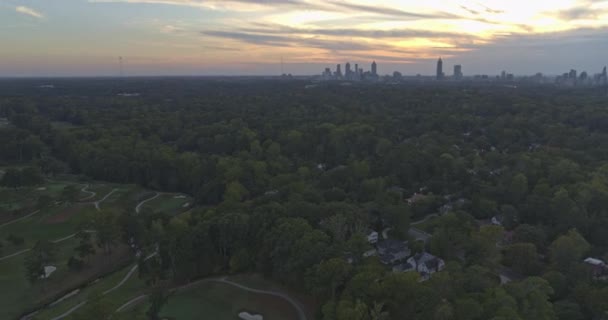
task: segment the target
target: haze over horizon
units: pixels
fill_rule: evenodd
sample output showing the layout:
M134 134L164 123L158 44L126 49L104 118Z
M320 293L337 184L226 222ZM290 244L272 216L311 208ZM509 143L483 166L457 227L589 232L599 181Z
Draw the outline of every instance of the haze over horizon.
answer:
M307 75L318 74L326 67L334 68L337 63L357 63L368 71L372 59L377 62L380 75L399 71L406 75L434 73L436 59L441 56L444 61L444 70L450 75L453 64L462 64L465 75L484 73L497 74L502 70L517 74L560 74L572 68L597 74L608 62L608 0L505 1L497 0L428 1L298 0L43 0L0 0L0 77L27 76L115 76L120 74L118 56L124 57L124 74L131 76L164 75L278 75L281 71L281 58L286 73Z

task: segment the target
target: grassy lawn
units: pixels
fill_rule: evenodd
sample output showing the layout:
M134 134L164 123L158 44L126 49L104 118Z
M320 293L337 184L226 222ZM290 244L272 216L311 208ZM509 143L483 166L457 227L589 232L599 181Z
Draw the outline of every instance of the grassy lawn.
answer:
M73 307L85 300L91 301L102 297L103 292L116 286L128 273L134 265L130 265L113 273L81 290L78 294L67 299L54 306L41 310L34 319L50 319L62 314ZM104 304L108 306L111 310L115 310L127 301L145 291L145 282L138 278L137 270L121 287L103 296Z
M29 308L38 304L52 296L57 291L52 288L57 286L68 276L69 272L66 263L69 258L73 253L74 248L77 243L75 240L69 240L56 247L56 262L57 271L48 279L38 284L33 285L29 283L25 276L24 267L24 261L27 253L0 262L0 319L13 319Z
M298 320L296 310L287 302L279 298L268 295L251 293L224 283L210 282L205 282L198 285L176 293L170 297L168 303L161 312L161 316L167 318L181 320L209 319L220 320L232 320L237 319L238 313L244 311L261 314L266 320Z
M43 209L37 214L4 227L0 228L0 238L5 240L10 234L24 239L25 243L18 246L16 246L6 241L1 255L3 256L27 248L31 247L39 240L46 240L51 241L56 240L77 232L79 225L85 220L89 213L94 212L95 208L91 205L78 204L68 205L63 205L53 206L49 208Z
M78 241L74 239L70 239L55 246L56 250L54 266L58 268L48 280L33 285L28 282L24 274L24 261L29 253L23 254L0 262L0 319L12 319L34 307L53 301L70 290L90 281L100 275L110 271L118 266L123 265L131 260L131 255L127 247L116 248L112 255L106 255L99 250L97 254L90 258L90 266L79 272L70 271L67 266L67 261L73 254ZM108 281L108 288L112 286Z
M189 197L181 198L175 196L177 195L169 194L163 194L152 200L147 202L142 206L142 210L146 212L160 212L169 214L174 215L184 211L193 203L193 199ZM188 207L184 207L187 203Z

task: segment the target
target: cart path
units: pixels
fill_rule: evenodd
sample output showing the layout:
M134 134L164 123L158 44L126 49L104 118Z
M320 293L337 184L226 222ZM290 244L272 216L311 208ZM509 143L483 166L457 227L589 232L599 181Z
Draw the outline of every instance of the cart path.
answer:
M81 302L80 303L68 310L64 313L56 317L51 319L52 320L59 320L64 318L68 316L88 302L86 300Z
M20 255L29 251L33 249L34 248L27 248L20 251L11 254L6 256L0 257L0 261L1 261ZM51 243L56 244L70 239L76 236L78 234L76 233L64 237L50 241ZM95 233L95 231L89 230L84 230L84 232L91 233Z
M158 192L155 192L155 195L151 197L140 202L135 208L136 215L137 214L139 214L141 207L141 206L147 202L152 200L156 198L162 194Z
M119 288L126 283L135 272L138 268L138 264L135 264L123 279L115 286L103 292L102 295L105 295L110 293ZM151 254L144 259L144 261L146 261L157 255L157 252Z
M232 281L228 280L224 277L222 278L217 278L205 279L193 282L174 289L176 291L182 290L199 284L211 282L215 282L227 284L248 292L269 295L280 298L288 302L296 311L300 320L308 320L306 314L301 306L299 302L292 298L288 295L278 291L262 290L248 287ZM138 302L147 297L148 296L144 294L131 299L127 302L117 309L116 312L121 312L125 310L134 304Z
M92 198L96 196L97 194L96 192L90 191L86 189L91 185L87 184L83 186L83 188L79 191L86 193L90 195L84 198L80 199L80 201L84 201Z
M109 193L105 195L102 199L95 202L94 203L95 207L98 211L102 210L100 208L100 204L104 201L115 192L119 190L117 189L112 189Z
M9 221L0 225L0 229L1 228L8 225L15 223L28 218L40 212L40 210L37 210L25 216Z

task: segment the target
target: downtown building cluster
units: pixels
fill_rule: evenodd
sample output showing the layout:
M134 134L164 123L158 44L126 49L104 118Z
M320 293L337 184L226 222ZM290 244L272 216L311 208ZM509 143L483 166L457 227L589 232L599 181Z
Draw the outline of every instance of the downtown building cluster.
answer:
M586 86L591 87L603 86L608 87L608 77L606 67L604 67L601 73L591 75L586 72L578 74L576 70L572 70L559 76L546 76L541 73L527 76L516 76L512 73L503 70L500 74L496 75L478 74L465 77L463 70L463 66L459 64L454 65L452 74L447 76L444 71L444 61L440 57L436 63L435 76L423 76L419 74L412 76L403 76L400 72L396 71L391 75L380 76L378 73L378 64L373 60L370 70L366 71L358 64L354 64L354 68L348 61L344 66L344 72L341 64L337 64L333 71L328 66L320 75L314 78L319 81L353 81L382 82L393 83L405 81L427 81L431 80L451 82L457 81L501 83L510 84L517 83L540 84L551 84L560 86L571 87L577 86L584 87Z
M377 65L374 60L371 65L371 71L364 71L362 67L361 69L358 64L354 64L354 70L349 62L346 63L344 73L342 73L341 64L337 64L335 71L332 72L330 68L326 68L321 75L321 79L325 81L336 80L360 81L364 80L375 81L379 79L379 76L377 72Z
M569 87L578 86L608 86L608 78L607 69L608 68L604 67L601 73L596 74L592 76L585 71L578 74L576 70L573 69L568 72L561 75L556 78L556 84L563 86L571 86Z

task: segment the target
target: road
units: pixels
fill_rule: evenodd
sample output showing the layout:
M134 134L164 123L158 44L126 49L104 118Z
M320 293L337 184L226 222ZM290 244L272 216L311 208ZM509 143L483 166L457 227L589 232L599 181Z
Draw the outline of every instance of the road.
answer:
M10 221L0 225L0 228L4 227L11 224L15 223L28 218L40 212L40 210L37 210L25 216Z
M424 218L420 220L415 222L411 222L410 225L416 225L421 224L432 218L435 218L440 216L437 214L431 214L429 215L428 215Z
M410 227L409 231L408 229L408 234L413 238L418 241L424 241L425 243L429 241L432 236L432 235L422 230L412 227Z

